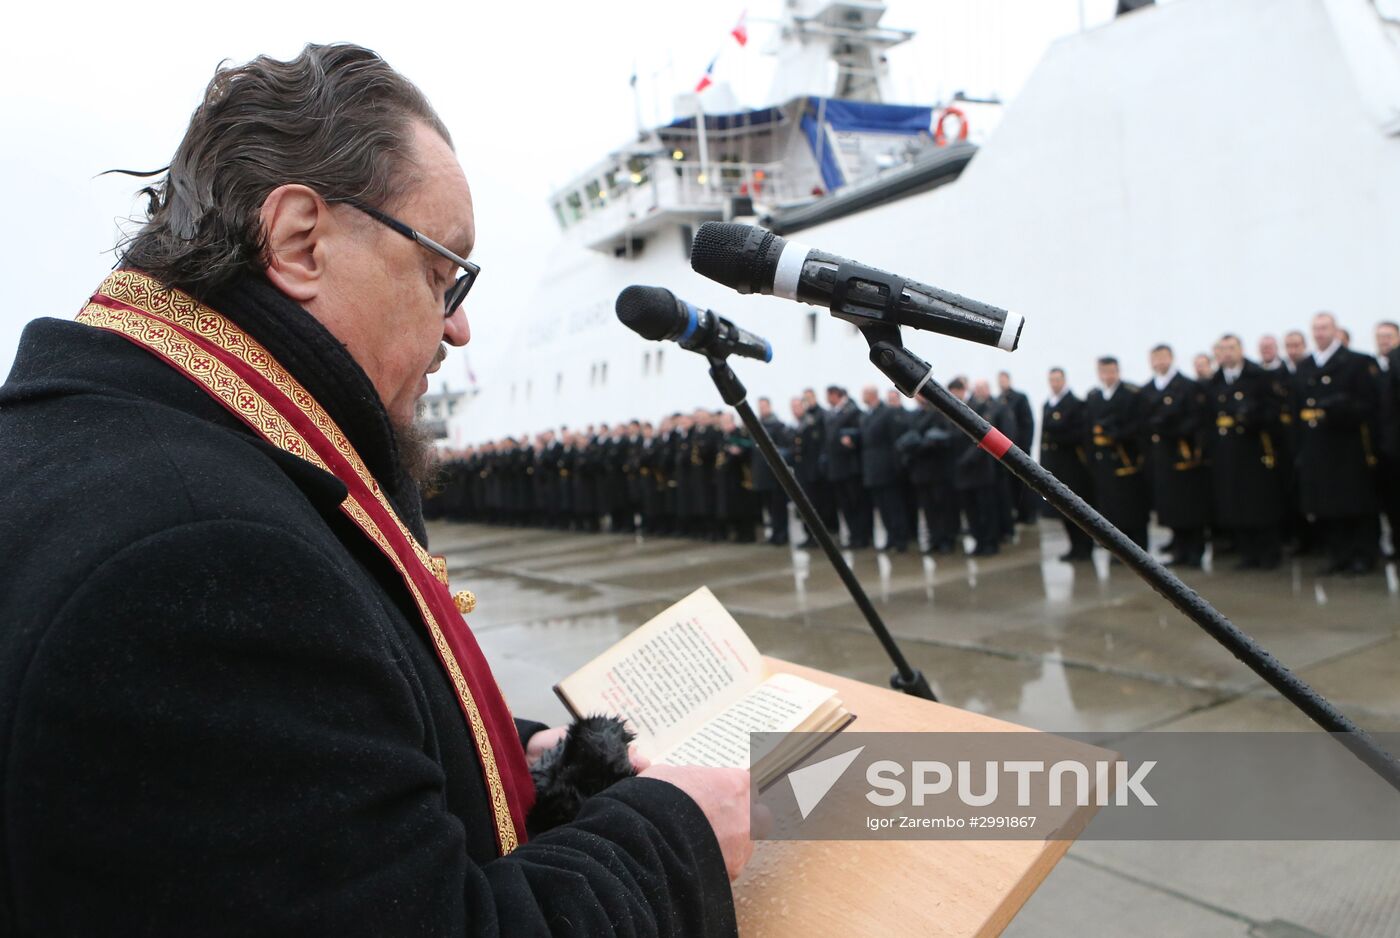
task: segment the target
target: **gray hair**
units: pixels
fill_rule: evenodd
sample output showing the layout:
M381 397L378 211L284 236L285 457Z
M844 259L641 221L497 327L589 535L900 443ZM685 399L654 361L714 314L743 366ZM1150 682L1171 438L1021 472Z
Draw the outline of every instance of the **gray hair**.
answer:
M248 272L262 270L266 245L259 214L267 195L282 184L302 184L330 202L353 199L375 206L387 206L411 188L417 178L409 161L412 123L424 122L450 144L450 136L422 93L374 52L353 44L309 45L296 58L283 62L263 55L242 66L219 66L162 180L141 192L149 198L146 223L121 249L122 263L201 298Z

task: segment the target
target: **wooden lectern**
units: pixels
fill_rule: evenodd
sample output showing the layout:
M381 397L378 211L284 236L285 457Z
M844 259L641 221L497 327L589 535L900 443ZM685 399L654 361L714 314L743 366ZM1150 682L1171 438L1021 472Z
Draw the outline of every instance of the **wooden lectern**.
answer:
M813 938L817 936L979 936L999 934L1068 849L1071 840L960 841L764 841L756 844L753 858L733 886L740 932L744 938ZM768 657L769 673L786 671L836 689L845 706L857 715L852 732L1035 732L1024 727ZM1096 810L1093 806L1078 809L1076 830L1080 830ZM1064 739L1066 754L1082 758L1084 744Z

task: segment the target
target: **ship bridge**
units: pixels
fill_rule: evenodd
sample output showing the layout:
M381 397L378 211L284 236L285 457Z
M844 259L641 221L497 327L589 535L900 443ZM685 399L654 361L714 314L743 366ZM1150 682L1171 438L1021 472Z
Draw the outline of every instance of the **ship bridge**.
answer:
M670 225L692 226L707 220L771 213L815 202L849 189L865 187L947 148L935 142L934 108L803 95L778 106L681 117L644 135L641 140L610 155L555 193L550 200L557 222L568 235L593 250L620 257L638 254L651 236Z

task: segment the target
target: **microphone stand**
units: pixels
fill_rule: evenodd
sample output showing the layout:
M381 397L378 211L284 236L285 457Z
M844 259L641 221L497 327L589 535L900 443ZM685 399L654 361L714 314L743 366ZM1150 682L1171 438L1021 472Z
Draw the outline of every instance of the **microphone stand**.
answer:
M922 672L910 665L842 556L831 535L823 524L810 500L777 450L769 434L746 401L747 391L724 357L709 355L710 374L724 402L735 408L772 472L797 508L813 537L817 539L828 559L897 669L890 679L891 687L906 694L937 702L936 698Z
M965 404L932 379L932 366L903 347L898 326L883 322L857 322L870 348L870 360L908 397L919 396L945 415L982 448L1149 584L1153 589L1206 632L1324 730L1341 735L1337 740L1393 787L1400 791L1400 764L1370 736L1187 585Z

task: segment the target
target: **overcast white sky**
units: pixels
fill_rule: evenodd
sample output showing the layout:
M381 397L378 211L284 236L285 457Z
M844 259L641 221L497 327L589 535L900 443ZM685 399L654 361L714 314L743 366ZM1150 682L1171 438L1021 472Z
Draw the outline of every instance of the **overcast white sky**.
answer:
M717 80L730 80L744 105L763 105L774 60L761 54L781 0L663 0L484 3L360 2L246 2L208 5L159 1L139 4L26 4L7 13L8 39L0 64L0 177L7 181L10 208L0 253L8 286L0 314L0 375L7 375L24 323L39 316L72 317L111 265L118 220L139 213L136 179L95 175L106 168L157 168L166 164L219 60L244 61L261 53L290 58L307 42L347 40L371 46L424 89L452 131L475 196L482 279L470 300L474 355L488 354L492 337L505 333L501 320L542 274L532 264L556 234L547 206L548 192L630 137L636 122L628 78L636 66L644 120L668 120L672 94L689 90L718 50ZM1081 10L1090 27L1111 19L1115 0L889 0L884 24L918 30L914 40L891 52L894 96L904 103L934 103L961 88L974 95L1014 96L1052 40L1079 29ZM747 7L752 41L742 50L726 34Z

